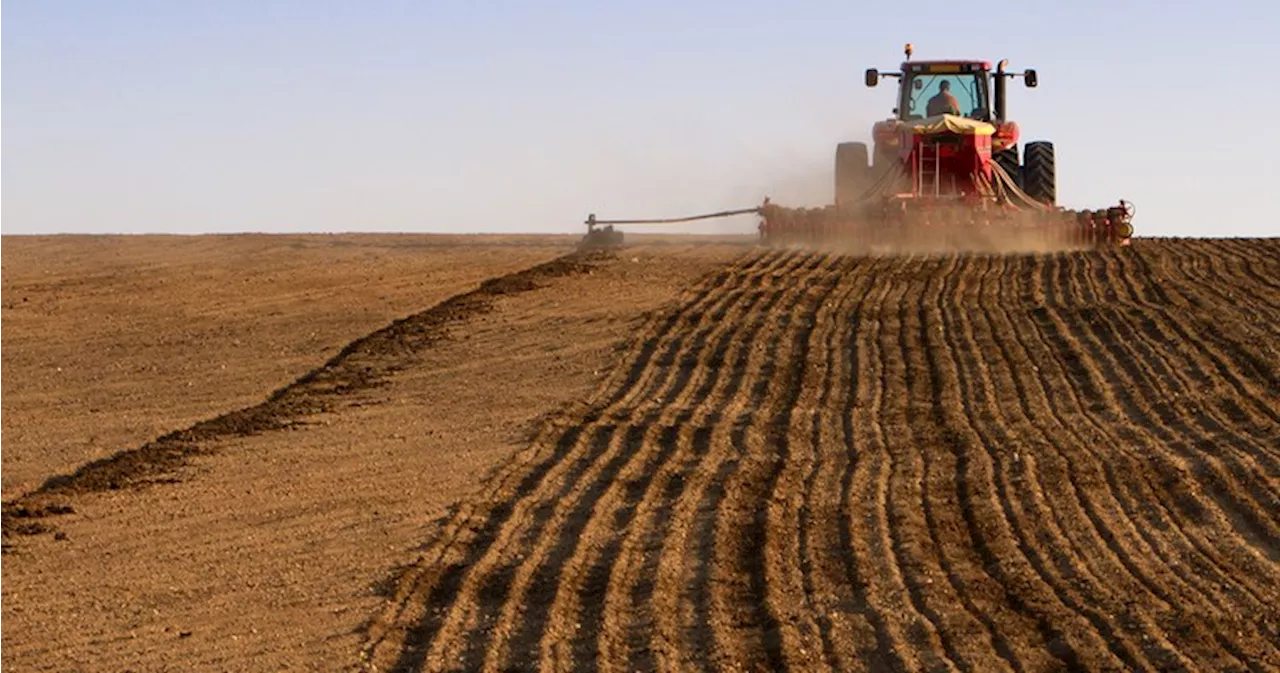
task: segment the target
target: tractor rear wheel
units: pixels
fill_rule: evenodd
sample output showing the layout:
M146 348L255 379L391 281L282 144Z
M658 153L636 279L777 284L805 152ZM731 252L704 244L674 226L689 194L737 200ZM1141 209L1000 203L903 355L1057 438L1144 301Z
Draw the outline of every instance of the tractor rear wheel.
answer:
M835 204L840 205L856 201L870 187L869 174L869 155L867 145L861 142L848 142L837 145L835 164Z
M894 168L898 160L896 151L892 149L886 149L877 147L872 156L871 177L875 180L879 180L887 173Z
M1056 205L1056 182L1055 153L1053 143L1045 141L1028 142L1025 147L1025 158L1026 162L1023 168L1022 188L1025 193L1038 201L1051 205Z
M1013 180L1014 184L1020 188L1022 187L1022 175L1018 147L1015 145L1006 149L994 153L993 159L1008 175Z

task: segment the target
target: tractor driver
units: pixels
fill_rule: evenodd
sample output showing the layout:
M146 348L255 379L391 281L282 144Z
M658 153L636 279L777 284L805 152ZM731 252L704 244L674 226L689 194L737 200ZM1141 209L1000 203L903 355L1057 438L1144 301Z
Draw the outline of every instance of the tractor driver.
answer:
M943 79L939 85L939 92L928 101L927 108L927 115L931 117L937 115L946 114L959 115L961 114L959 102L954 96L949 93L950 85L950 81Z

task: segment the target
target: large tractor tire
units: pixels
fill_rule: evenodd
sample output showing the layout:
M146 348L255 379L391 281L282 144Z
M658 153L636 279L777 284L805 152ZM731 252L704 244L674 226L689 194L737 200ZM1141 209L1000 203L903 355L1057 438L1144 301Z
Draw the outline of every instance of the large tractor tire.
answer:
M860 198L870 186L870 177L869 154L867 144L860 142L848 142L837 145L835 164L835 204L841 205L853 202Z
M1018 147L1015 145L1006 149L994 153L993 158L996 163L1004 170L1020 189L1022 186L1022 172L1019 154Z
M1051 205L1056 205L1056 177L1054 145L1050 142L1044 141L1028 142L1025 147L1025 164L1023 168L1022 188L1025 193L1038 201Z
M883 149L877 148L878 151L873 152L872 160L871 176L875 182L880 179L887 173L892 170L899 161L896 150L892 149Z

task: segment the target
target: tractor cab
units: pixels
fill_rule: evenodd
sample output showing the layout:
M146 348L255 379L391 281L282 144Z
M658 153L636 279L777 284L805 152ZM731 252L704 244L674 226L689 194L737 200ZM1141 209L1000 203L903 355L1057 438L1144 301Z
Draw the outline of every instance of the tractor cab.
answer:
M1017 74L1005 71L1006 61L1001 61L994 70L990 61L954 60L911 61L912 48L909 43L905 48L906 59L898 72L881 72L875 69L867 69L865 77L866 86L875 87L881 77L899 78L899 94L894 113L897 121L909 122L945 113L995 124L1008 121L1005 90L1006 79L1022 75L1028 88L1037 86L1037 78L1034 69Z
M988 88L990 64L986 62L931 61L925 62L904 63L896 115L898 120L911 121L943 114L951 114L989 122L991 117Z
M1017 180L1022 173L1017 147L1020 135L1019 125L1009 118L1007 111L1007 80L1021 76L1029 88L1037 86L1036 72L1032 70L1016 73L1006 70L1007 59L995 64L982 60L912 60L912 46L907 43L899 71L866 70L865 82L868 87L876 87L882 77L898 78L897 102L892 116L873 124L871 147L864 143L841 143L837 155L837 204L856 200L884 174L905 163L910 163L912 172L920 174L918 163L927 159L929 171L966 176L980 174L985 179L991 176L990 164L993 160ZM937 146L937 156L924 157L916 148L923 143L928 144L930 154ZM957 188L970 194L974 189L972 184L962 184Z

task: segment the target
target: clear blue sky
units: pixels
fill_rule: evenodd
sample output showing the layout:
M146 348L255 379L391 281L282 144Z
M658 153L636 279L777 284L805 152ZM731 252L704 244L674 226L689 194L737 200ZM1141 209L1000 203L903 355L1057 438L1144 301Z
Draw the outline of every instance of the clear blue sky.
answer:
M871 123L892 108L892 86L868 89L861 82L865 67L895 68L904 42L914 42L917 57L1010 58L1013 69L1038 68L1040 88L1014 87L1010 106L1026 137L1058 143L1060 201L1069 206L1102 207L1124 197L1137 203L1140 235L1280 235L1275 194L1280 171L1280 84L1272 68L1280 59L1280 3L1259 0L1012 2L691 2L301 1L9 1L3 14L3 233L64 232L393 231L577 232L588 211L605 216L662 216L754 205L766 194L786 203L809 206L830 198L833 147L839 141L867 139Z

